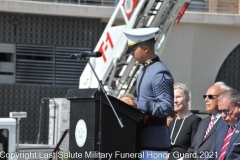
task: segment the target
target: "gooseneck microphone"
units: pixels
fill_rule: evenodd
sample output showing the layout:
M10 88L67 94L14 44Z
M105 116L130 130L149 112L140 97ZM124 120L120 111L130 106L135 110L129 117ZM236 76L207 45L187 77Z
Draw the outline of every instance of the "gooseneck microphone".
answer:
M93 57L101 57L102 55L102 53L97 51L98 52L86 52L76 53L70 56L70 58L79 58L82 59L80 58Z

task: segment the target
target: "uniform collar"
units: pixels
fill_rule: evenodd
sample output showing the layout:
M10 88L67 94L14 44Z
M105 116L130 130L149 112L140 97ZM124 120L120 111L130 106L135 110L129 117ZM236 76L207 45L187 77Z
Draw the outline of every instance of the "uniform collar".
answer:
M144 67L145 66L148 66L154 63L155 62L160 60L161 59L157 56L154 57L142 63Z

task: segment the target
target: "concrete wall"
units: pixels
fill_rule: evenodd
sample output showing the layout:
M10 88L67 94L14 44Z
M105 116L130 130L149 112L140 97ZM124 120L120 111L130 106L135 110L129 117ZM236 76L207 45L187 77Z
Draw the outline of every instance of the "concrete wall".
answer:
M28 13L33 14L45 15L66 16L74 17L95 18L109 18L113 12L115 8L114 7L102 6L81 5L71 4L58 3L40 2L29 1L11 0L1 0L0 3L0 11L6 12L10 12L24 14Z
M205 103L202 97L203 94L205 94L207 89L214 83L219 70L221 66L226 58L230 53L240 42L240 27L238 26L223 25L206 23L186 23L184 19L182 23L174 25L166 43L165 47L161 56L161 59L164 61L171 71L176 82L181 82L187 84L191 92L191 108L196 109L205 110Z

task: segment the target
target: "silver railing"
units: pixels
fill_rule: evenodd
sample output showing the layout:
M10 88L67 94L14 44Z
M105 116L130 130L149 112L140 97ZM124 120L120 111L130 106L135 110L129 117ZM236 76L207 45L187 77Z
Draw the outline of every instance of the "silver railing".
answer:
M85 5L90 5L105 6L115 6L113 7L117 6L117 5L119 1L120 0L21 0L24 1L32 1L45 2L60 3L72 4Z
M240 12L240 7L239 0L225 0L227 1L219 0L192 0L187 10L187 11L200 12L220 13L226 13L235 14L239 14ZM69 4L84 5L88 5L107 6L113 6L113 7L117 6L117 5L120 0L18 0L21 1L29 1L44 2Z

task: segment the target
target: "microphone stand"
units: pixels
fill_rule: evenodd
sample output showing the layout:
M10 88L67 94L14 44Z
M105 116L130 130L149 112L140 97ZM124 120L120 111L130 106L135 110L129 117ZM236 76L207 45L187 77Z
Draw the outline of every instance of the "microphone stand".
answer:
M88 59L85 57L81 57L83 58L77 58L79 61L79 59L82 60L87 60L87 61L91 68L99 84L101 90L99 91L102 91L106 98L108 102L111 107L113 112L115 115L116 119L117 119L119 124L122 129L124 126L121 121L116 112L107 94L107 93L104 88L102 84L102 81L100 81L91 63L90 62L89 57ZM101 124L102 126L101 122L102 118L101 115L102 117L102 94L100 94L100 105L99 120L100 118L99 123L99 127L98 142L98 149L100 153L101 151L101 139L102 141L101 134L101 128L102 130ZM69 57L73 57L72 55ZM102 159L100 158L99 158L100 160Z

